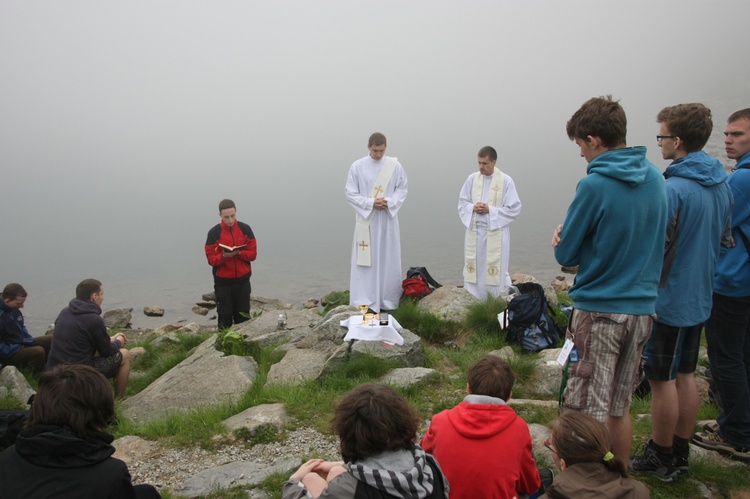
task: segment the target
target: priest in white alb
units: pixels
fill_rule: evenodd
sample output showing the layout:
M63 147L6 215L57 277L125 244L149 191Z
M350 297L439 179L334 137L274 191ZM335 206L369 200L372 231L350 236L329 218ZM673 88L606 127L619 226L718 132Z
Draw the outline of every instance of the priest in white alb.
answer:
M506 291L511 284L508 268L510 243L509 224L516 219L521 210L521 203L512 178L495 167L497 156L496 149L486 145L478 152L478 161L479 171L469 175L460 192L458 207L460 219L466 228L464 246L464 265L463 272L465 289L479 299L486 299L488 294L495 297Z
M368 144L369 155L354 162L350 167L345 189L346 198L355 211L356 224L352 250L350 289L350 305L367 305L376 312L383 310L392 310L398 307L402 291L401 287L402 279L399 223L397 215L407 196L407 178L403 168L396 158L385 156L386 138L382 133L375 133L370 136Z

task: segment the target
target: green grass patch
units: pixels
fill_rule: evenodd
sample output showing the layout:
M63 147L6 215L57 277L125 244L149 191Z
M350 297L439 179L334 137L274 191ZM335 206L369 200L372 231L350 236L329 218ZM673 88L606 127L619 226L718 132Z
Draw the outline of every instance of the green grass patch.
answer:
M150 440L158 440L165 445L174 446L189 446L198 445L209 450L215 446L214 435L227 431L222 421L239 412L235 404L226 403L221 405L202 407L183 413L176 413L144 423L136 423L126 418L118 417L115 424L110 430L114 433L116 438L127 435L137 435Z
M498 314L502 313L506 308L505 300L488 297L487 299L474 303L468 307L466 317L464 321L464 327L470 334L483 333L500 335L502 331L501 326L497 318Z
M261 483L260 488L269 493L272 499L281 499L281 491L282 487L289 477L287 474L281 473L276 473L271 475L270 475Z
M417 307L417 303L411 300L402 300L399 308L393 311L392 314L402 326L408 329L413 333L417 335L425 341L436 344L442 344L449 341L455 341L460 333L461 329L459 324L455 322L443 319L431 313L420 311Z

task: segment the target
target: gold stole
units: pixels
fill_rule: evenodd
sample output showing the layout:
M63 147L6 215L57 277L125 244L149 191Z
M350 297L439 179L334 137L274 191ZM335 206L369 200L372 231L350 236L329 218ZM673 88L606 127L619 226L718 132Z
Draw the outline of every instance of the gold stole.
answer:
M487 230L486 263L486 268L482 270L486 272L485 284L493 286L500 286L502 279L501 273L502 265L501 261L502 245L502 230ZM465 234L465 260L463 276L466 282L477 283L476 253L477 244L476 214L472 214L472 222ZM503 203L504 180L506 176L496 167L492 176L487 205L495 207L501 207ZM481 202L484 183L484 176L476 172L472 181L471 199L473 203Z
M370 223L376 210L374 207L369 216L365 218L358 215L355 230L356 234L357 256L357 266L371 266L370 231ZM382 197L395 169L397 157L384 157L384 163L373 187L369 197L373 198Z

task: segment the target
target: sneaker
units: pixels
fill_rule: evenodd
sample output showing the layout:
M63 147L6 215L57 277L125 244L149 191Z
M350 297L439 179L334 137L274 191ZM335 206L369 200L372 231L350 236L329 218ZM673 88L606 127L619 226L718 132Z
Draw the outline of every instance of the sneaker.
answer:
M714 433L718 433L719 429L719 425L718 423L714 421L714 422L705 423L702 428L704 433L710 434Z
M750 448L746 447L736 446L730 443L717 433L706 433L705 431L700 433L695 433L692 438L693 443L703 448L716 451L727 457L744 461L750 461Z
M647 444L641 444L635 456L631 456L628 467L629 472L636 474L649 474L664 482L672 482L678 473L677 469L673 466L673 458L664 455L658 452L653 446L653 441L649 440Z

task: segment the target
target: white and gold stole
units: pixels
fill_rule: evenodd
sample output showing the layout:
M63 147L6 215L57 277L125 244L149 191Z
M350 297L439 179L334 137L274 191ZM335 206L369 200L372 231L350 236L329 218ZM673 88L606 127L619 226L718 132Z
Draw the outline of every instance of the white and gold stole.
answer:
M371 266L370 229L370 223L376 210L373 208L369 216L365 218L358 215L356 225L356 243L358 248L357 255L357 266ZM380 172L373 187L369 197L373 198L382 197L395 169L397 158L386 156Z

